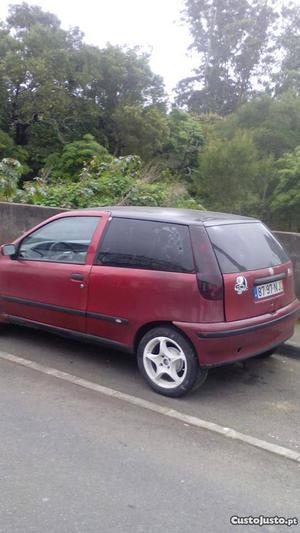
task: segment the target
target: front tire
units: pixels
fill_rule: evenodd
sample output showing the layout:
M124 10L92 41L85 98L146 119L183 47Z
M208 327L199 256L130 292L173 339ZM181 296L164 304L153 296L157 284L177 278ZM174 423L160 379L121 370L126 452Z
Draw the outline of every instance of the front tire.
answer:
M198 359L193 348L186 338L174 328L166 326L154 328L146 333L141 340L138 346L137 354L139 370L152 389L161 394L170 397L179 397L185 394L199 384L200 385L205 381L207 374L207 370L199 367Z

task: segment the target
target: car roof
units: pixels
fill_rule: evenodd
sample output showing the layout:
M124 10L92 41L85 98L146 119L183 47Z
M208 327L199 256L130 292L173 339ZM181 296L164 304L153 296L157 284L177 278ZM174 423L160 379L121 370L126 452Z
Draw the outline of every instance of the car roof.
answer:
M114 218L128 218L168 222L172 223L191 224L199 224L207 226L211 225L222 224L253 222L257 222L257 219L226 213L215 212L189 209L184 209L164 207L145 207L114 206L110 207L94 207L86 209L91 212L94 211L110 212Z

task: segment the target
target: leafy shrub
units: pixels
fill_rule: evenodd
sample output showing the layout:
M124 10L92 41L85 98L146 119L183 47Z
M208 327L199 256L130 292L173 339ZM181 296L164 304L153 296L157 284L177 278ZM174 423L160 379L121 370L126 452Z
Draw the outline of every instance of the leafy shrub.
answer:
M178 183L168 170L160 172L156 169L143 168L142 160L137 156L127 156L116 158L106 153L104 158L101 154L92 158L89 162L85 163L76 181L53 178L46 173L42 176L24 184L24 190L17 193L15 197L17 201L34 204L68 208L82 208L99 205L103 206L116 205L134 205L190 207L200 208L198 204L191 199L184 186Z
M6 201L12 200L15 195L17 190L18 180L21 174L22 170L22 166L18 160L10 158L4 158L0 163L0 199Z

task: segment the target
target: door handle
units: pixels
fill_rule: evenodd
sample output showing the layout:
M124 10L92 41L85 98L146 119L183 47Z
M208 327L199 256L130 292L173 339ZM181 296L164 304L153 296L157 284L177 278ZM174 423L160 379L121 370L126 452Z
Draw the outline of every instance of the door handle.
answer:
M84 280L84 276L82 274L78 273L73 273L70 275L70 279L78 281L82 281Z

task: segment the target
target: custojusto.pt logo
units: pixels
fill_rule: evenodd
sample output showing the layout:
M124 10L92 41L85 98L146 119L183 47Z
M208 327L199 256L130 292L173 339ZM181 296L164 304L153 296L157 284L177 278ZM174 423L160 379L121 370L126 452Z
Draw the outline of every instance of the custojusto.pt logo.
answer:
M259 526L261 527L266 525L285 526L291 527L298 525L299 521L297 517L269 516L260 515L258 516L240 516L234 515L230 517L230 522L232 525L245 526Z

